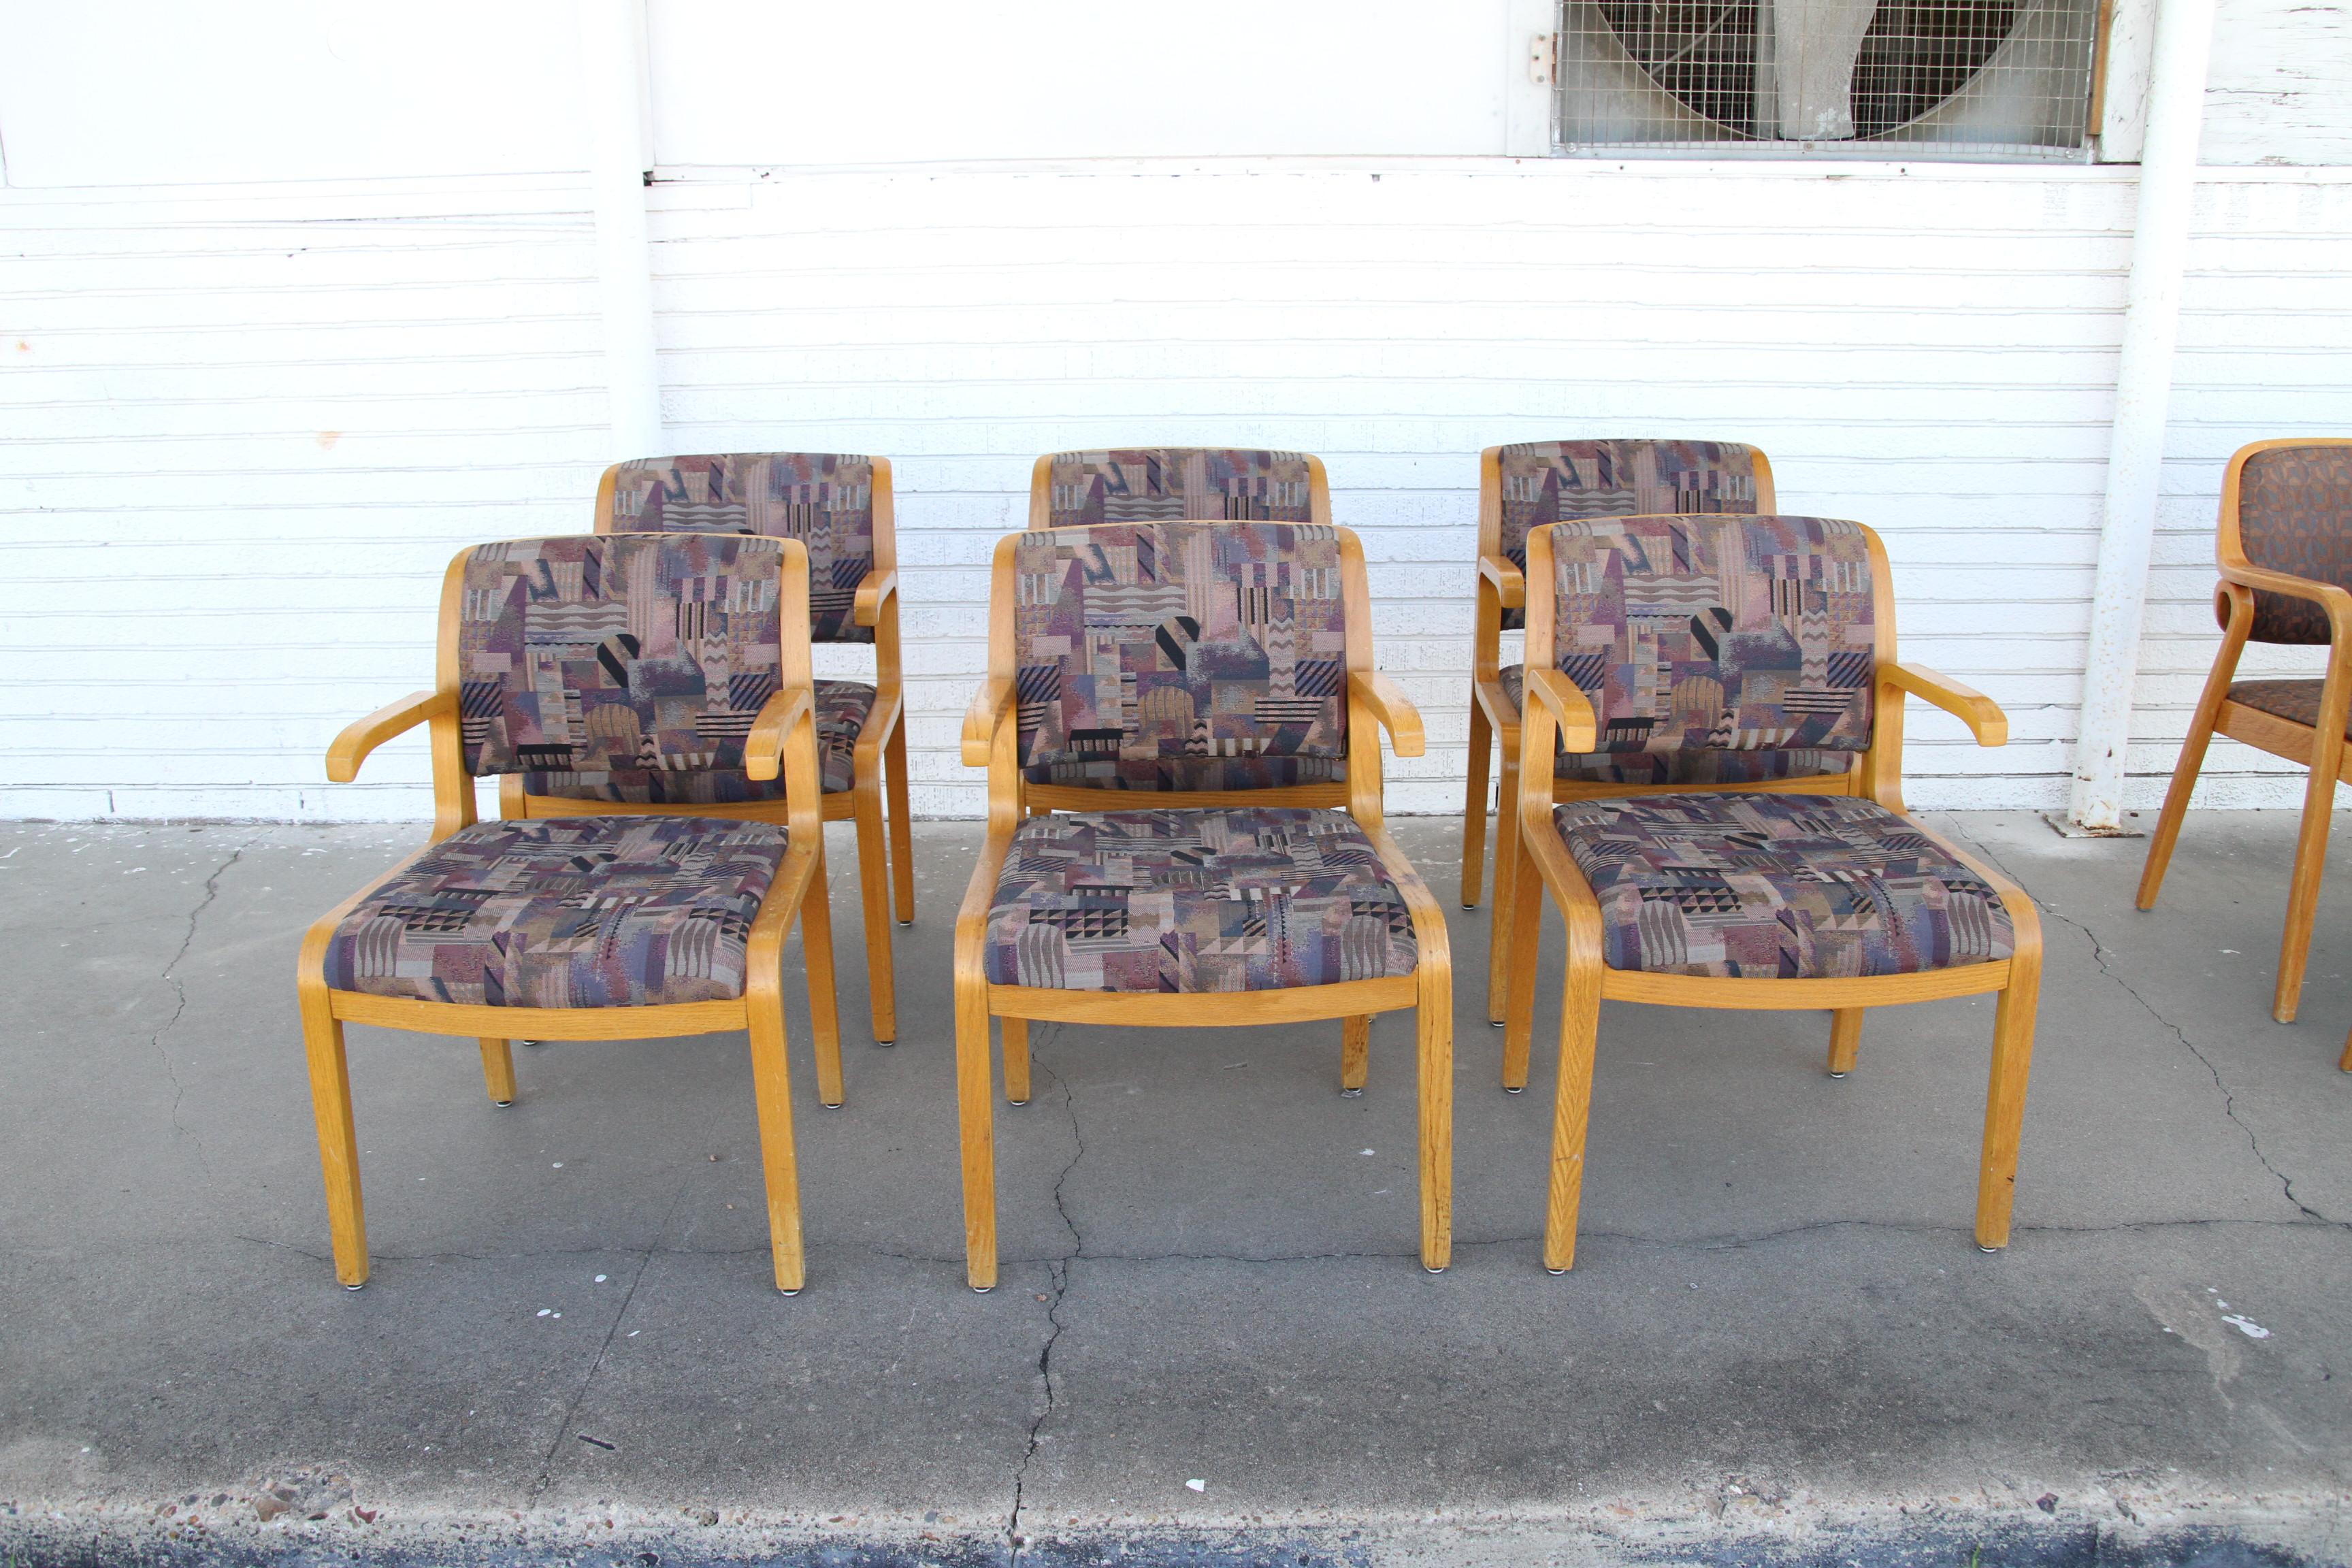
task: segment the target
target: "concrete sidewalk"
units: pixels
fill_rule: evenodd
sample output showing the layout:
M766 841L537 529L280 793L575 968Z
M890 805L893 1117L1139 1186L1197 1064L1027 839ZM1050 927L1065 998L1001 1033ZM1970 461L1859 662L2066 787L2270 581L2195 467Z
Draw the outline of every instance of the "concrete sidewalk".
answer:
M2352 933L2324 917L2301 1024L2266 1013L2294 823L2284 813L2195 816L2158 913L2129 909L2142 844L2063 840L2024 814L1940 817L2044 900L2050 953L2011 1248L1982 1257L1969 1237L1992 1002L1958 1000L1872 1014L1855 1073L1825 1077L1826 1017L1611 1007L1604 1013L1579 1266L1553 1279L1538 1261L1558 1008L1558 922L1549 931L1532 1088L1506 1098L1480 998L1488 918L1457 910L1455 824L1398 824L1454 919L1458 970L1456 1264L1438 1279L1417 1268L1410 1020L1376 1025L1370 1091L1338 1096L1338 1026L1247 1031L1037 1030L1035 1103L998 1112L1004 1287L977 1297L962 1285L946 954L977 826L919 826L920 924L898 934L903 1038L886 1051L868 1039L848 838L833 846L850 1103L814 1105L798 981L793 1026L812 1284L794 1300L771 1288L748 1068L740 1037L528 1049L513 1109L488 1103L471 1040L351 1032L375 1277L356 1295L333 1282L292 994L292 952L305 925L422 837L419 828L19 826L0 831L7 1014L0 1021L0 1548L13 1563L262 1562L890 1563L2345 1562L2352 1542L2352 1081L2334 1066L2351 1013Z

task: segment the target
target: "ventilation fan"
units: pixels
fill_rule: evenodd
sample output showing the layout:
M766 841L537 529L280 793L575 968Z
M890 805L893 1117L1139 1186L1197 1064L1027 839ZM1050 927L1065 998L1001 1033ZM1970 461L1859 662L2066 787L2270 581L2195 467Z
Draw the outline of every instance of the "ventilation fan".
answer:
M2061 153L2084 145L2096 0L1565 0L1558 51L1558 140L1570 149L1698 148L1718 153L1770 143L1774 150L1885 154L1889 144L1927 144L1952 153Z

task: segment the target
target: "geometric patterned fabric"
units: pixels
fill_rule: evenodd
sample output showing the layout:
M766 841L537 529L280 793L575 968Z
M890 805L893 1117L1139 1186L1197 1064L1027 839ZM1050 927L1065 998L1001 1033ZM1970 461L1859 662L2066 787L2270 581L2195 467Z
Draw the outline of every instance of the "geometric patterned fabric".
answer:
M1160 810L1047 816L1027 819L1015 832L989 916L984 963L991 983L1061 990L1181 993L1263 991L1412 974L1418 947L1404 899L1360 826L1342 810L1261 808Z
M741 771L743 741L781 678L781 542L771 539L677 533L570 536L478 546L468 553L463 572L458 654L464 760L468 773Z
M787 792L784 777L757 782L739 768L692 771L535 772L524 774L525 793L536 796L623 803L704 805L784 800ZM820 679L814 682L816 736L823 794L848 793L854 785L854 749L877 699L876 687L859 682Z
M874 566L873 459L864 456L805 453L741 453L637 458L619 466L607 532L707 532L798 539L809 555L812 641L870 644L875 630L855 624L855 592Z
M1682 751L1862 751L1870 745L1875 664L1872 567L1865 533L1855 522L1788 516L1655 516L1561 522L1548 530L1555 559L1555 663L1586 695L1597 713L1601 752L1657 753Z
M415 863L369 894L339 925L326 951L324 975L331 989L435 1002L551 1008L635 1006L734 999L743 995L747 932L786 852L786 831L781 825L683 817L584 817L479 822L431 847Z
M2352 447L2281 447L2251 456L2241 470L2239 521L2242 544L2249 560L2258 566L2352 590ZM2325 608L2315 603L2266 590L2256 590L2252 641L2326 646L2331 639Z
M1757 511L1756 448L1739 444L1678 440L1616 439L1521 443L1504 447L1499 455L1502 508L1500 541L1503 555L1525 573L1527 534L1530 529L1559 521L1599 517L1677 513L1753 513ZM1501 624L1505 630L1524 627L1524 609L1505 608Z
M2225 700L2276 717L2308 729L2317 728L2324 683L2323 679L2263 679L2232 683ZM2352 738L2352 711L2347 712L2347 738Z
M1574 803L1555 808L1555 826L1600 900L1605 965L1612 970L1733 978L1840 978L1922 972L2009 958L2015 942L2010 916L1990 887L1908 820L1865 798L1766 794L1687 795Z
M1643 785L1727 785L1851 773L1858 753L1845 751L1809 750L1735 751L1701 749L1653 752L1608 752L1572 754L1558 751L1554 773L1559 780L1580 783ZM1514 664L1499 669L1499 680L1514 710L1524 712L1525 666Z
M1345 627L1339 534L1328 526L1171 521L1027 531L1016 540L1015 647L1020 761L1029 782L1144 791L1245 789L1343 780L1346 741Z
M1169 447L1055 453L1051 456L1049 476L1049 527L1189 519L1244 519L1305 523L1310 521L1310 468L1306 455L1291 452L1243 449Z

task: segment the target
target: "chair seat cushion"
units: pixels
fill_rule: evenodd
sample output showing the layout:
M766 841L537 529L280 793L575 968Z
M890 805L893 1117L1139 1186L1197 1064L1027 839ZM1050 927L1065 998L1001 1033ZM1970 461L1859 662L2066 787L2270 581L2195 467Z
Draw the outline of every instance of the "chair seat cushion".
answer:
M1573 803L1555 808L1556 827L1600 900L1608 968L1656 973L1745 978L1835 978L1912 973L2006 959L2014 948L2011 917L1991 887L1907 818L1865 799L1841 796L1697 794Z
M1851 772L1858 752L1812 749L1738 751L1708 748L1654 752L1625 752L1558 754L1555 766L1557 779L1580 783L1646 785L1724 785L1843 774ZM1512 665L1500 668L1499 679L1514 709L1524 710L1525 666Z
M726 805L782 800L787 791L784 778L757 782L740 768L685 771L531 772L523 776L527 794L574 800L601 800L632 804ZM822 793L847 793L854 785L854 749L877 700L877 689L869 684L842 680L818 680L814 683Z
M744 992L747 932L787 849L781 825L703 818L632 816L484 822L458 830L364 897L339 925L326 952L324 976L332 989L426 1001L549 1008L633 1006L738 999Z
M2316 729L2324 685L2323 679L2255 679L2232 683L2225 700L2310 729ZM2347 738L2352 738L2352 712L2347 712Z
M1274 990L1412 974L1418 946L1404 897L1355 820L1339 810L1260 807L1238 809L1175 809L1038 816L1018 827L998 882L989 921L985 958L988 979L996 984L1063 990L1190 993Z

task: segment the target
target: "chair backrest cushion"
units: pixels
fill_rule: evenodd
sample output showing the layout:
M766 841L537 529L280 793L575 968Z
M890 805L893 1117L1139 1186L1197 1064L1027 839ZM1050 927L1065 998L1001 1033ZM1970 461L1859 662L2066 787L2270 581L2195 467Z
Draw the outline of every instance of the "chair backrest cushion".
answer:
M2352 446L2276 447L2251 455L2242 466L2240 481L2239 524L2242 547L2253 564L2352 590ZM2257 590L2252 639L2260 642L2325 645L2331 640L2326 610L2308 600Z
M1850 521L1785 516L1665 516L1567 521L1550 528L1556 593L1555 665L1584 691L1599 718L1601 752L1660 752L1700 749L1859 751L1868 747L1872 731L1875 628L1872 563L1865 533Z
M482 545L470 552L463 569L457 652L465 765L471 774L741 769L743 739L781 679L780 606L782 551L776 540L712 534L622 534L561 537Z
M1337 530L1303 524L1172 521L1027 531L1015 543L1015 633L1021 762L1032 783L1148 790L1233 790L1327 782L1346 776L1345 624L1340 547Z
M857 626L853 614L856 590L875 565L873 459L863 456L808 453L743 453L639 458L619 465L606 529L612 532L693 532L742 534L801 540L809 554L812 641L867 644L874 629Z
M1175 520L1242 519L1310 523L1310 465L1305 454L1267 450L1169 447L1063 452L1050 457L1049 526L1137 523Z
M1504 555L1524 571L1527 533L1533 528L1565 521L1622 515L1755 513L1759 506L1755 448L1740 444L1681 440L1606 439L1523 443L1503 447L1500 453L1501 546ZM1508 607L1502 612L1504 629L1523 627L1524 611Z

